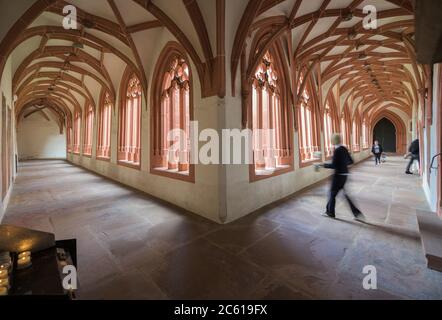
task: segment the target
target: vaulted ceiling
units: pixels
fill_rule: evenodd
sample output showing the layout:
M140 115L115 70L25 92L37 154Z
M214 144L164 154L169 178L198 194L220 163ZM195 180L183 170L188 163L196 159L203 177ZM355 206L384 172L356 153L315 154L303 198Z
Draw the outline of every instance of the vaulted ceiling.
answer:
M339 84L338 96L342 106L348 103L361 112L374 113L382 109L398 109L410 116L418 100L419 91L424 87L424 69L416 63L414 43L414 14L410 0L227 0L130 0L36 0L0 45L0 53L12 56L13 92L17 97L17 110L20 117L47 106L48 110L69 121L73 110L82 109L86 105L98 105L102 89L108 91L113 98L117 97L121 76L128 65L137 73L147 93L150 78L164 39L176 40L186 49L199 77L203 96L217 95L224 97L226 80L223 70L226 55L230 64L229 69L232 93L239 80L241 54L245 52L250 62L259 58L274 41L281 41L285 47L292 76L296 78L300 70L306 70L322 88L324 100L330 89ZM63 7L70 4L76 6L79 19L79 30L66 30L62 27ZM366 5L374 5L377 10L377 30L365 30L362 21L367 15L363 10ZM264 32L267 36L259 47L254 46L254 42ZM256 52L250 52L252 47L257 48Z
M10 32L4 40L0 49L12 57L13 93L16 97L16 102L18 118L47 109L69 120L75 110L81 111L86 105L98 106L102 90L108 91L113 100L117 99L121 76L127 67L135 71L142 82L147 97L148 78L153 72L156 57L162 49L160 44L163 39L178 40L186 49L201 79L206 80L208 73L212 72L215 58L213 52L217 49L212 39L216 39L216 29L208 30L204 21L216 20L216 1L194 1L170 0L166 1L88 0L54 0L48 1L36 0L21 19L27 24L24 29L19 22L17 30L22 32ZM66 14L63 10L68 4L76 7L79 27L75 30L66 30L63 26L63 20ZM210 78L207 85L210 92Z
M272 0L249 1L242 17L240 26L237 32L231 59L232 82L234 81L243 50L248 50L246 55L249 59L249 63L268 49L272 42L280 40L287 45L290 63L293 67L292 74L304 69L315 78L315 82L321 86L324 100L327 96L328 90L339 83L339 93L342 107L348 102L361 112L373 113L381 109L394 108L402 110L411 117L412 107L418 103L418 91L423 88L422 69L416 62L414 39L414 17L413 8L410 1L326 0L288 0L284 1ZM367 30L362 22L369 14L363 10L368 5L374 5L377 12L377 29ZM263 33L267 33L266 42L260 47L254 44ZM256 52L249 52L257 48Z

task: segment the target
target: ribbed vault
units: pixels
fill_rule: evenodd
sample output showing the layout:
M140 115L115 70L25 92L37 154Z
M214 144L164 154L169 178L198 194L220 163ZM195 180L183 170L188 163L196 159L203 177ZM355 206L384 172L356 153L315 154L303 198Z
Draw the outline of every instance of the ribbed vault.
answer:
M322 104L333 89L340 113L347 104L352 106L352 115L358 111L362 118L373 119L373 115L381 110L401 109L412 119L414 109L419 103L419 97L424 87L426 72L416 63L413 7L410 1L322 0L303 1L299 0L250 0L246 6L236 35L231 58L232 88L235 92L236 75L242 62L246 65L246 75L250 76L256 63L274 42L279 42L285 46L288 60L290 62L293 80L293 88L299 88L301 93L310 76L316 85L316 92ZM376 7L377 28L373 30L364 28L364 19L370 13L363 10L368 4ZM297 84L302 70L304 83ZM292 88L295 102L298 95Z
M13 26L0 45L0 75L8 58L13 57L13 93L16 104L16 114L18 122L30 112L57 112L61 122L71 119L74 111L81 111L90 106L96 107L99 103L101 91L108 92L114 103L117 99L122 71L129 67L138 77L142 83L145 98L149 87L148 79L152 70L146 70L146 52L153 55L156 49L154 41L149 41L163 35L165 30L183 45L195 65L200 81L202 96L223 95L223 75L222 71L224 60L224 41L210 42L209 37L218 37L214 29L210 35L206 25L207 19L207 8L204 16L201 9L202 4L192 0L166 1L155 1L97 0L93 1L75 0L68 1L58 0L37 0ZM67 30L62 27L62 22L65 15L62 8L73 4L77 10L78 26L77 30ZM224 14L224 1L215 0L211 5L212 15ZM182 13L179 17L174 13L178 8ZM223 29L223 23L219 22L219 27Z
M372 123L375 114L382 110L401 110L412 119L418 112L429 71L417 64L415 50L414 10L410 0L307 0L250 0L228 3L223 0L204 1L196 0L151 1L139 0L98 0L94 1L76 0L37 0L13 26L0 45L0 73L8 57L13 56L13 90L19 111L35 100L44 99L72 113L90 106L97 107L102 90L107 91L114 102L117 98L122 72L128 67L134 71L142 82L146 98L153 67L145 60L156 55L155 41L166 32L184 47L195 68L203 97L216 95L225 96L225 50L229 47L231 85L233 96L241 79L250 77L265 52L276 44L283 49L291 80L291 101L296 109L298 94L311 80L321 108L332 92L340 117L345 106L351 106L351 117L356 114ZM77 8L79 26L77 30L66 30L62 27L63 7L72 4ZM377 30L365 30L363 23L367 15L363 8L374 3L377 10ZM226 21L234 26L231 35L226 38L224 15L227 10L240 12L238 21ZM298 83L302 72L304 83Z

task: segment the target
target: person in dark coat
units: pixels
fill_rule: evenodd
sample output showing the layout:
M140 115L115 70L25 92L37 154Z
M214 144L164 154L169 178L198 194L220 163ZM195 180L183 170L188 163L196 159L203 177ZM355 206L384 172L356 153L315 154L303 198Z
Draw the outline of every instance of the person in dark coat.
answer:
M335 218L335 214L336 198L339 192L342 190L353 214L357 220L365 220L364 216L360 210L356 206L344 189L349 173L348 166L354 163L346 147L341 144L341 137L338 133L332 136L332 142L335 147L335 149L332 162L320 165L327 169L334 169L335 171L332 181L329 199L327 206L326 211L323 215L328 217Z
M377 140L375 140L372 148L372 152L375 157L375 165L381 164L381 157L383 153L383 149L382 147Z
M413 164L416 159L420 164L420 156L419 139L415 139L411 144L409 148L409 152L410 160L405 173L408 174L413 174L410 170Z

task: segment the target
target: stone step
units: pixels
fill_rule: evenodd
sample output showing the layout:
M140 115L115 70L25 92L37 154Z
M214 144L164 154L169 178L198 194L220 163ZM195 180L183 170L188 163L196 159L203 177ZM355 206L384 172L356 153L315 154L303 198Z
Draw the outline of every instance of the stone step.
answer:
M431 212L418 210L417 212L417 216L422 243L425 254L429 268L437 271L442 272L442 220L435 213Z

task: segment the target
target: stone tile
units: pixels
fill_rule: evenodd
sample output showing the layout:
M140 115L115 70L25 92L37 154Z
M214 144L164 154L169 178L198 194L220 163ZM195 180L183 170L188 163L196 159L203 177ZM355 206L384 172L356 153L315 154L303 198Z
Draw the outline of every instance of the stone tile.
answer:
M346 282L341 279L340 278L337 282L325 288L319 295L318 299L333 300L401 300L405 298L397 296L384 291L379 289L373 290L365 290L362 285L362 279L360 282L356 281L350 282L352 281Z
M156 300L162 300L167 298L163 292L159 289L151 279L147 278L140 272L135 271L120 275L112 276L102 280L92 288L80 288L80 289L77 295L79 299L86 300Z
M298 230L283 226L263 239L258 242L247 250L241 255L244 259L252 262L282 277L296 288L313 295L323 286L333 281L336 276L336 269L346 252L348 245L344 242L336 239L332 241L328 239ZM332 223L336 221L331 220Z
M109 233L102 233L97 236L102 246L106 248L114 262L116 264L124 271L140 269L148 273L149 273L159 267L162 262L163 256L153 244L145 241L145 233L153 227L149 225L133 227L132 226L113 231Z
M406 298L418 299L441 298L439 289L442 285L442 278L426 268L421 250L413 238L405 238L399 235L395 235L390 232L383 233L372 231L372 235L376 236L376 242L374 242L374 238L367 233L360 234L356 239L354 245L347 254L340 267L339 278L342 283L346 283L348 287L360 289L364 275L362 272L364 266L371 265L376 267L378 279L378 288L382 291L398 296ZM354 285L348 285L350 282ZM359 288L356 284L360 284Z
M265 275L261 269L215 246L204 240L201 239L171 252L166 256L163 265L152 273L152 277L154 281L162 291L166 293L169 298L174 299L188 299L192 300L207 299L247 299L251 297L257 285L261 282Z
M172 221L164 222L155 226L146 232L142 239L146 243L155 248L159 252L164 254L169 252L203 236L213 230L216 226L209 222L202 223L197 221L187 220L170 220Z
M92 289L102 280L108 277L116 276L122 273L122 270L107 256L100 256L98 255L94 257L80 255L76 258L78 258L78 279L80 287L86 289Z
M252 293L251 299L256 300L309 300L314 299L314 297L306 293L294 289L288 285L286 281L274 278L270 276L265 279L260 285L256 291Z
M392 203L390 206L388 215L386 223L396 226L407 228L413 230L418 231L418 223L416 213L416 209L408 207L400 203Z
M403 174L406 163L401 158L389 157L389 161L378 168L371 161L354 166L347 189L368 218L366 223L355 222L342 195L337 200L337 220L320 216L326 205L329 186L327 182L267 207L230 224L221 226L177 208L61 161L39 161L23 163L3 223L23 226L56 233L57 239L77 238L78 244L80 299L346 299L442 299L442 274L427 269L418 231L416 217L416 209L428 210L420 178ZM369 264L378 267L378 290L369 291L362 289L362 268Z
M238 254L264 237L275 230L279 227L278 223L267 220L267 224L262 221L260 223L236 225L234 224L224 226L205 236L205 238L219 247L234 254Z

